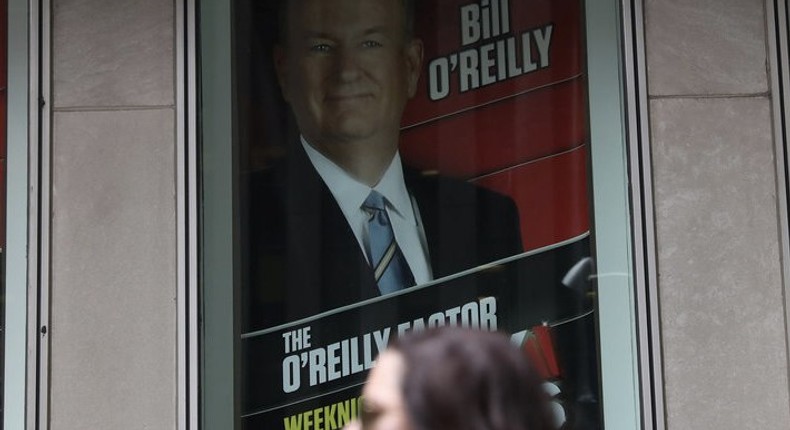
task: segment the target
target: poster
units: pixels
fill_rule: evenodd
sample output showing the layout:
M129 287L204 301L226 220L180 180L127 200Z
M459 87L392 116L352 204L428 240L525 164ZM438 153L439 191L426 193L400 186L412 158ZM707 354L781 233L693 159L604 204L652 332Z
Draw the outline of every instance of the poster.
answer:
M343 1L321 3L321 12L294 18L278 10L277 3L246 0L235 3L235 64L241 240L240 342L241 423L244 429L339 429L357 414L361 385L378 352L399 335L435 325L457 324L507 332L555 387L564 429L600 429L600 414L595 323L594 263L590 242L587 126L581 2L572 0L425 0L416 2L412 33L422 42L414 94L398 116L397 143L405 187L418 228L412 246L405 242L400 251L411 270L411 286L383 295L372 275L369 232L355 238L353 223L311 151L329 155L316 141L323 136L325 124L310 119L310 104L329 55L349 55L345 49L359 49L354 65L340 64L350 81L366 74L399 79L393 70L381 70L384 61L365 63L370 48L379 49L388 39L346 45L335 33L355 28L356 22L321 34L304 58L314 66L307 67L274 48L294 31L282 25L323 25L320 18L345 21ZM360 126L350 119L345 130L362 130L379 119L373 105L356 115L367 119ZM410 79L393 83L411 89ZM342 101L352 112L357 102ZM411 255L414 248L424 251L417 258ZM346 165L329 157L341 170Z

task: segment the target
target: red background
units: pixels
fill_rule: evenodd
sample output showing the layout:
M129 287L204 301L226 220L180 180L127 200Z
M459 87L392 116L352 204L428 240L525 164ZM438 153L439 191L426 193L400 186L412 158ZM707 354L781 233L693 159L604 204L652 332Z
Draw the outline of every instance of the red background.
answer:
M415 32L424 41L425 57L419 92L407 107L403 122L401 154L408 165L471 181L511 196L519 208L524 248L530 250L549 245L583 234L589 230L587 117L586 86L584 73L581 6L579 0L510 0L510 33L461 48L460 7L472 2L453 0L422 0L418 10ZM513 36L520 38L522 32L553 24L549 67L459 94L457 72L450 75L451 91L447 98L432 102L428 96L428 64L432 59Z

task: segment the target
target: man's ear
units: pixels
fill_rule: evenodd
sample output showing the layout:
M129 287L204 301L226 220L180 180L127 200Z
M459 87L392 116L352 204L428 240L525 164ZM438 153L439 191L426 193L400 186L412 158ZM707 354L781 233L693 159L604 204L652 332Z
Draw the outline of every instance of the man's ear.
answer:
M406 67L409 99L411 98L416 94L417 86L422 67L423 55L423 44L422 40L416 38L409 41L405 49Z
M280 44L276 44L273 49L272 55L278 82L279 83L282 95L285 101L289 101L288 87L287 83L288 73L288 63L287 52Z

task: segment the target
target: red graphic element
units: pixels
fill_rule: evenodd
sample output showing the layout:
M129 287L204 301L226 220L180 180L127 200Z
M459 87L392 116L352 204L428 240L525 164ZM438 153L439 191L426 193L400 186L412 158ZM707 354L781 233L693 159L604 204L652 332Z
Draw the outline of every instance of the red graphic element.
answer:
M545 380L553 380L560 379L562 375L558 362L553 339L550 327L545 325L540 325L528 330L523 345L523 347L530 361L536 369L541 378Z
M475 3L469 0L434 0L420 2L415 24L417 34L424 42L424 65L417 96L408 107L402 125L407 126L463 109L470 108L519 93L573 78L583 73L583 45L581 37L582 20L580 0L500 0L500 4L506 2L510 20L508 33L462 46L462 26L461 7ZM543 68L473 90L461 93L458 79L450 79L450 97L432 102L428 96L430 62L438 58L515 37L520 43L522 34L544 28L552 25L549 67ZM532 61L538 61L538 50L532 45ZM497 60L498 54L496 50L491 53L491 57ZM524 61L523 56L518 56L518 64Z
M443 174L461 178L472 178L525 162L559 153L583 144L587 137L585 86L580 78L571 81L544 88L499 102L419 126L403 129L400 147L402 155L415 167L440 170Z
M528 250L547 246L562 240L581 235L590 230L587 178L587 145L582 145L573 150L509 169L473 182L512 197L518 207L524 248Z
M524 248L530 250L567 240L589 231L587 119L586 83L584 72L581 4L579 0L492 0L484 3L467 0L424 0L418 7L416 33L424 42L425 60L417 95L409 103L402 123L401 152L406 163L414 167L468 180L512 197L519 208ZM438 93L431 81L431 61L447 61L446 85ZM461 92L461 85L471 83L469 63L462 75L460 59L463 52L476 57L478 85ZM485 76L489 79L484 85L481 79Z

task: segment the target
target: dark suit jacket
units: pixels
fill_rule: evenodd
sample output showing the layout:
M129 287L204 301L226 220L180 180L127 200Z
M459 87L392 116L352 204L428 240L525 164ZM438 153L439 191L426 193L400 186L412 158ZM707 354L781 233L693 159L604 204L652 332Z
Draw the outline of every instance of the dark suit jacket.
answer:
M242 222L242 239L248 258L243 260L242 281L242 331L246 332L272 326L377 296L379 292L369 265L336 201L310 162L300 145L293 145L290 156L281 164L261 172L254 173L248 178L249 218ZM445 276L521 252L522 248L516 207L511 199L465 182L405 169L404 175L407 188L416 200L425 231L434 279Z

